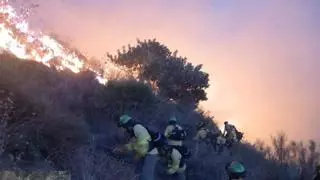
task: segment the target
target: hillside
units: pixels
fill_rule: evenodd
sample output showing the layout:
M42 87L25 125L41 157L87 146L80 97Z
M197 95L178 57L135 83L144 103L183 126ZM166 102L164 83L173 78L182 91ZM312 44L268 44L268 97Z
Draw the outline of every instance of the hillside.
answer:
M132 171L130 165L123 164L112 156L105 152L100 152L99 148L108 147L116 147L117 144L121 145L121 139L124 135L116 127L116 119L124 109L132 109L131 114L135 115L145 123L150 125L160 130L164 129L167 117L171 115L169 112L178 108L177 116L183 121L183 125L187 128L191 135L195 133L194 124L205 117L195 111L189 113L189 119L184 112L188 111L188 107L175 107L175 105L164 102L152 93L151 89L144 85L133 81L111 81L105 86L100 85L89 73L74 74L70 72L59 72L42 65L35 62L25 62L6 55L1 55L1 77L0 75L1 89L13 93L15 97L20 97L24 99L24 103L18 103L16 104L29 106L38 109L35 116L31 118L26 118L22 121L31 125L19 129L18 134L26 133L26 137L30 140L32 145L43 147L37 149L44 152L52 163L54 168L73 170L79 170L82 168L88 171L87 167L74 167L75 164L82 165L78 163L74 163L79 157L86 157L78 160L83 161L89 161L102 160L101 156L106 158L105 163L111 167L99 167L99 168L108 169L107 174L112 175L110 179L117 177L122 173L117 170ZM196 166L190 176L201 176L201 172L197 172L202 166ZM98 145L96 152L91 153L87 152L94 144ZM210 172L215 169L215 164L210 163L210 166L206 165L206 169ZM105 177L105 174L100 175L98 168L94 168L95 176L101 177ZM33 134L36 130L43 142L38 142L39 137L35 138ZM58 148L61 154L53 155L47 154L56 154L52 150ZM34 112L23 107L17 109L25 109L28 114ZM94 135L98 142L91 142ZM27 116L23 114L16 114L21 118ZM94 155L98 155L99 159L95 159ZM81 149L83 152L74 153ZM100 166L104 163L96 163ZM136 174L132 172L132 177ZM85 156L80 153L86 153Z
M65 170L71 173L74 179L117 179L121 180L136 179L139 172L136 168L136 163L130 158L117 155L112 153L112 149L122 145L125 141L125 135L116 126L117 117L124 112L128 112L139 119L145 124L161 131L165 128L166 122L170 115L174 112L188 132L189 136L187 144L194 152L195 143L191 140L195 133L195 126L197 122L210 119L205 113L185 104L173 103L154 93L150 87L134 80L110 80L105 86L98 83L93 73L87 72L76 73L65 71L58 71L36 62L20 60L9 54L1 54L0 59L0 77L1 117L5 117L1 123L3 131L1 144L3 148L2 158L1 169L44 170ZM230 159L236 159L244 162L248 171L248 179L287 179L287 173L277 161L267 160L263 152L257 150L251 145L246 143L240 145L231 158L228 152L218 156L206 145L200 145L200 151L198 155L191 158L189 162L188 178L202 180L225 179L224 166ZM11 161L8 154L19 154L20 160ZM160 171L157 176L161 177L166 176Z

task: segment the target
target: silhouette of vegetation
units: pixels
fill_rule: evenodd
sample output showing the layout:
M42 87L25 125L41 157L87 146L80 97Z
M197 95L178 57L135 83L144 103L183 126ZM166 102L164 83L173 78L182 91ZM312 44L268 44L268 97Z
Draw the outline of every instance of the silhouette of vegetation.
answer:
M110 60L116 63L130 68L133 72L137 72L138 74L137 78L143 82L147 82L150 84L155 84L161 96L181 102L188 103L197 103L203 100L207 100L205 89L209 87L209 75L201 70L202 69L202 65L195 66L187 62L187 58L182 57L177 55L177 51L172 52L164 45L154 39L153 40L137 41L137 46L133 47L130 45L126 48L119 50L117 55L113 56L109 54L108 56Z
M278 169L273 171L279 172L277 176L273 174L273 178L278 178L283 177L287 173L286 179L309 179L313 176L315 167L319 161L320 156L318 146L319 146L314 140L310 140L307 146L304 142L289 141L285 133L280 131L276 136L271 138L272 140L272 146L267 145L263 142L258 140L255 144L256 149L263 154L266 160L278 163L277 164Z

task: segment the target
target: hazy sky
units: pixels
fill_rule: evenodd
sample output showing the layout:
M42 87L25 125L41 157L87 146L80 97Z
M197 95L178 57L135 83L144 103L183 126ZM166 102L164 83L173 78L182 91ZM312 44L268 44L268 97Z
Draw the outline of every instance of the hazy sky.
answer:
M42 0L32 21L34 27L57 33L72 41L72 43L85 52L95 56L101 56L106 52L113 52L118 48L129 43L135 43L136 38L155 38L167 45L172 50L178 49L180 55L188 57L190 61L196 64L204 64L204 70L210 73L211 86L208 92L209 101L204 104L205 108L213 112L219 122L230 119L244 130L249 139L266 138L282 129L288 133L290 137L299 139L316 138L320 140L320 117L319 113L320 99L320 0L270 0L266 1L250 0L161 0L156 1L148 0L133 1L123 0Z

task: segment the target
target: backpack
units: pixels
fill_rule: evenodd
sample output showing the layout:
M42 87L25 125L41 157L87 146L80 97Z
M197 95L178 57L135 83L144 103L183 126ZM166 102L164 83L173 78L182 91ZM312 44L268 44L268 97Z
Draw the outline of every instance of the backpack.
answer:
M237 128L233 125L230 124L230 126L232 130L237 131Z
M236 130L236 134L238 141L242 141L240 140L244 137L243 136L244 133L237 131Z
M238 141L242 141L240 140L243 138L243 134L245 134L239 131L238 130L235 126L231 127L233 128L236 134L236 137Z
M160 147L167 144L167 140L165 136L162 133L154 131L148 128L146 128L148 132L151 137L150 146L149 146L150 148L149 149L151 150L155 148Z
M232 129L235 131L237 140L240 141L241 141L241 139L243 138L243 134L245 134L239 131L238 130L234 125L231 125Z
M184 146L179 146L169 145L179 151L183 158L187 159L191 157L192 156L191 152L187 147L183 145Z
M186 131L182 128L180 129L176 124L174 128L170 133L168 139L173 140L180 141L185 140L187 135Z

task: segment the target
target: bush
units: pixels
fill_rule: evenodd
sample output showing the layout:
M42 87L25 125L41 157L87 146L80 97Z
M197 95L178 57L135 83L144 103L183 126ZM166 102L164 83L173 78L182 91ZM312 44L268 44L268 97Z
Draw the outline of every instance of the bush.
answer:
M88 128L83 118L77 114L71 113L69 104L62 102L55 102L60 99L56 92L62 90L61 86L67 80L61 77L66 75L60 74L56 71L38 63L34 62L24 62L8 55L1 56L0 69L1 74L0 79L1 86L12 95L12 97L7 95L4 97L11 98L14 112L11 113L7 120L7 124L3 132L7 132L7 141L5 151L13 155L15 159L20 157L25 161L32 161L39 156L48 160L52 161L57 168L64 169L72 163L66 161L68 156L77 148L87 142L88 134ZM81 102L74 97L72 103L76 103ZM75 96L73 92L69 90L69 95ZM67 102L71 99L63 99Z

